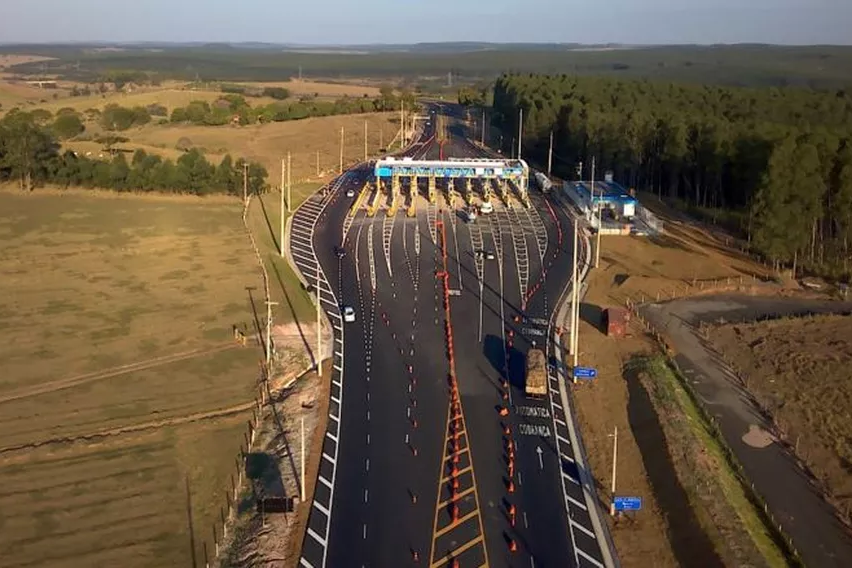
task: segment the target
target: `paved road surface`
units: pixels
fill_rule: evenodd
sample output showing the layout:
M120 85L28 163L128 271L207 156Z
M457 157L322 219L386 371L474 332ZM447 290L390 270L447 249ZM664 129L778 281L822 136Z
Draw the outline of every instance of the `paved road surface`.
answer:
M369 172L353 171L317 206L316 222L301 221L300 228L313 227L311 245L334 306L328 310L337 315L337 304L354 306L358 321L344 324L335 318L335 370L329 428L301 563L307 566L403 566L419 564L448 567L452 558L462 566L601 566L601 554L582 497L555 380L551 380L552 395L536 401L523 396L523 363L531 341L545 342L550 315L570 273L570 221L565 213L534 194L534 208L495 206L495 213L468 225L440 199L431 207L421 196L415 217L378 215L369 218L363 210L346 222L351 200L343 197L347 188L359 189ZM460 292L450 300L463 420L449 422L448 360L445 338L442 282L435 275L443 266L437 220L445 226L450 286ZM455 136L444 144L444 157L477 156L478 149ZM515 447L514 493L508 491L508 450L504 429L509 427ZM413 156L437 159L440 148L434 140L413 149ZM457 464L446 453L454 432L462 449ZM496 252L498 259L477 261L473 253L480 247ZM501 384L507 363L511 400L501 399ZM454 465L459 473L455 500L451 500L449 475ZM317 266L302 258L301 272L309 274ZM347 255L338 259L332 248L342 243ZM452 522L451 503L458 506L458 523ZM512 411L502 419L497 409L504 404ZM514 527L508 510L514 505ZM509 538L519 546L510 552ZM516 324L514 316L528 318Z

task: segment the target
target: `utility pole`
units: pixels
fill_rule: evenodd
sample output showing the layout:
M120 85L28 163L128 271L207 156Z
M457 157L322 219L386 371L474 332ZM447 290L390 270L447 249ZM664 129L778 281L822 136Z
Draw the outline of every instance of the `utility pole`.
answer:
M512 139L512 143L510 149L510 156L513 160L515 157L516 144L516 139L514 136Z
M248 163L244 161L243 168L243 198L245 204L248 200L248 186L247 182L248 170Z
M384 148L383 139L383 128L380 124L379 137L379 145L380 149L383 149Z
M485 137L486 113L484 109L483 108L482 117L481 138L481 145L484 146L485 144Z
M274 302L267 299L266 301L267 309L267 319L266 342L266 361L267 375L268 377L271 362L272 350L272 340L271 336L272 318L272 306L278 304L278 302Z
M523 123L523 108L519 108L519 113L518 139L517 155L517 159L520 160L522 155L522 145Z
M617 468L616 470L617 452L617 442L618 430L616 425L612 434L613 440L613 450L612 473L611 498L610 511L611 516L615 516L615 505L616 481L616 476Z
M280 257L284 258L284 243L285 221L284 201L285 179L285 161L282 157L281 164L281 175L280 198L280 230L279 247ZM288 210L289 208L289 194L288 196Z
M405 145L405 130L404 107L404 101L401 95L400 96L401 107L400 112L401 138L401 143L400 148L403 148Z
M368 123L365 119L364 124L364 161L366 162L368 158Z
M301 451L300 470L301 468L300 477L301 482L300 485L300 499L303 503L306 499L305 480L305 441L304 420L304 416L301 419Z
M600 202L598 204L597 210L598 214L598 225L596 238L595 255L595 262L594 267L599 268L601 240L602 220ZM592 177L591 181L592 187L591 194L594 199L595 175L595 156L592 159Z
M547 174L550 178L552 170L552 163L553 141L553 132L551 129L549 140L548 163Z
M291 163L291 154L288 150L287 159L287 202L288 212L291 212L291 170L292 172Z
M576 312L577 293L577 259L578 255L577 250L577 227L575 222L573 228L573 253L572 276L571 330L570 337L569 353L574 356L573 366L577 367L576 346L576 320L575 316ZM576 378L573 379L576 383Z
M319 178L320 176L320 159L319 150L317 150L316 153L316 177Z
M316 288L316 317L317 339L317 373L320 378L322 374L321 327L321 303L320 280L320 267L319 262L317 259L316 276L317 285Z
M344 149L343 151L344 139L344 127L341 127L340 136L340 140L339 163L339 174L343 174L343 157Z

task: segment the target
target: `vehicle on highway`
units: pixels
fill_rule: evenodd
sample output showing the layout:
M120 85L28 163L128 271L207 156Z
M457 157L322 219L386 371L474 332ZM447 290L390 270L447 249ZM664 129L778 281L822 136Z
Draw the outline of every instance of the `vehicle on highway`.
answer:
M495 255L494 252L489 250L490 251L485 251L485 258L488 260L493 260L495 259Z
M344 322L348 323L352 323L356 321L355 312L353 307L349 306L344 306L343 311L343 316Z
M476 218L476 214L474 210L470 209L465 211L465 221L469 223L475 222Z
M537 397L547 395L547 386L546 357L543 350L536 348L530 348L527 353L526 362L525 392L527 396Z
M334 251L337 257L340 259L344 258L346 254L346 252L344 248L340 246L334 246Z
M346 191L346 196L347 198L351 198L355 196L355 191L352 189L350 189Z
M493 207L492 203L488 202L483 202L480 207L480 212L483 214L489 214L493 212Z

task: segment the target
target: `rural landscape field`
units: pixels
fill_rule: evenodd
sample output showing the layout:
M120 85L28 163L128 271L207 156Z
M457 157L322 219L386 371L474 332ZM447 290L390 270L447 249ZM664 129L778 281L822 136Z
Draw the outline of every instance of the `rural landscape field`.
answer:
M546 565L554 553L571 568L587 556L602 567L744 566L845 568L852 565L852 320L848 313L852 228L852 46L742 43L498 43L443 36L431 17L418 14L406 34L428 33L421 44L394 44L380 35L350 46L337 36L367 30L348 8L322 9L335 30L321 35L305 23L309 44L255 42L254 28L291 18L278 7L251 14L251 42L207 43L213 5L167 16L204 41L0 43L0 567L293 567L344 557L355 566L416 566L457 523L460 504L489 504L478 531L491 562L466 562L456 540L431 568ZM521 152L537 210L508 209L451 223L454 206L443 199L405 215L365 207L361 196L389 190L373 178L372 162L324 191L340 174L367 160L393 155L436 159L461 155L515 166ZM457 497L453 471L426 480L428 454L438 404L459 405L421 373L420 352L454 353L450 309L473 300L472 278L479 279L481 313L502 333L503 381L486 384L496 403L462 416L468 463L473 486ZM442 219L453 233L460 289L445 304L447 337L432 338L417 325L420 249L437 250L437 233L405 229ZM526 396L526 374L510 378L509 352L515 334L553 334L547 400ZM575 200L570 184L588 179L620 182L619 199L636 199L642 230L624 231L637 213L612 214L622 234L597 237L592 201ZM556 285L544 257L571 258L563 226L578 229L580 265L593 264L583 282L559 281L560 292L526 303L541 288L522 284L540 255L542 289ZM410 347L397 341L397 292L384 289L383 261L391 277L405 261L414 283ZM567 290L579 289L576 368L593 370L593 380L579 381L566 364ZM773 317L760 301L823 302L834 315ZM724 301L751 306L756 316L733 324L713 311ZM545 521L572 549L533 549ZM319 295L298 277L308 267L334 276ZM487 399L474 389L458 388L467 409ZM414 487L439 482L433 526L430 496ZM324 338L323 372L317 372L315 324ZM722 376L708 395L702 361ZM640 509L615 512L616 498L639 499ZM625 317L623 335L607 327L613 314ZM497 264L488 242L515 255ZM274 345L266 362L268 302ZM540 436L538 455L518 449L534 438ZM580 548L585 539L599 549L601 562ZM401 439L397 448L375 443L390 434ZM547 430L521 429L546 415ZM478 271L460 278L468 254ZM534 308L547 330L529 328ZM524 294L518 309L503 288ZM339 242L339 221L354 229ZM712 315L696 323L702 301ZM0 35L20 36L1 20ZM240 16L218 18L239 29ZM473 475L473 447L483 461ZM420 547L434 525L430 551ZM594 533L580 521L595 515Z
M186 483L191 490L194 528L206 537L219 511L255 396L260 352L252 343L243 348L234 341L232 325L254 327L249 291L261 285L256 263L242 225L240 203L229 199L127 197L105 194L41 192L30 196L3 190L0 194L2 253L2 344L3 377L0 395L2 425L0 519L0 548L15 554L3 553L2 566L187 565L191 552Z

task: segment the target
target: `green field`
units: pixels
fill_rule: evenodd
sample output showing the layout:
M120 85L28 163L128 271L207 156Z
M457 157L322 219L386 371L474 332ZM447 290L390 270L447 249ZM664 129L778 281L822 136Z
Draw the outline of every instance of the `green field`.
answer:
M262 306L262 285L256 261L240 219L241 204L229 198L156 197L42 190L31 195L4 190L0 192L0 237L4 245L0 254L0 357L3 362L0 390L0 566L173 566L190 564L190 535L187 511L186 479L191 489L196 554L201 560L205 541L212 556L212 527L220 512L253 400L261 350L254 344L239 348L233 340L232 324L245 324L252 330L254 320L247 287L253 288L254 302Z

